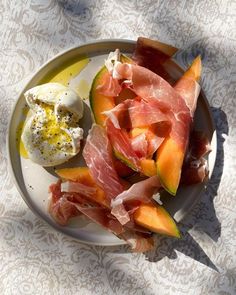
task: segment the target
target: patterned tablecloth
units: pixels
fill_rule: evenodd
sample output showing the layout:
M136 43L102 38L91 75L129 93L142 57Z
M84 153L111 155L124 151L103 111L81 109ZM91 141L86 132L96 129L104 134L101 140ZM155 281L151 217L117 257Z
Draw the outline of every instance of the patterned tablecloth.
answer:
M0 294L148 294L236 294L236 118L236 83L236 2L232 0L161 1L151 0L142 1L114 0L89 1L67 0L0 0L0 181ZM105 247L83 245L53 230L30 211L15 188L7 168L6 133L10 113L19 93L34 71L51 57L66 49L92 40L108 38L118 38L135 39L140 35L157 39L183 49L175 57L181 65L185 66L199 53L203 56L203 72L202 87L210 103L218 133L218 148L216 166L211 180L206 191L197 205L180 225L184 239L177 241L163 237L158 238L156 250L148 254L131 254L127 246Z

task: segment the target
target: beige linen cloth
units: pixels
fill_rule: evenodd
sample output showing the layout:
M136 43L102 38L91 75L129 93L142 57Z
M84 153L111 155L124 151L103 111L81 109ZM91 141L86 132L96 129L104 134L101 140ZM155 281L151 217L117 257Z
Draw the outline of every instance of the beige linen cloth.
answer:
M200 0L186 1L168 0L164 1L150 0L145 1L113 0L89 1L57 0L0 0L0 191L0 294L85 294L130 294L195 294L236 294L236 127L236 3L232 0ZM126 246L112 247L103 247L83 245L53 230L30 211L18 193L7 170L6 133L10 113L19 93L32 74L45 62L56 54L66 49L95 39L116 38L135 39L139 36L151 37L183 49L176 57L181 66L187 66L195 55L201 53L203 60L203 69L202 87L211 106L218 134L218 150L216 166L211 180L206 191L197 205L180 225L184 237L178 241L159 236L155 251L148 254L131 254Z

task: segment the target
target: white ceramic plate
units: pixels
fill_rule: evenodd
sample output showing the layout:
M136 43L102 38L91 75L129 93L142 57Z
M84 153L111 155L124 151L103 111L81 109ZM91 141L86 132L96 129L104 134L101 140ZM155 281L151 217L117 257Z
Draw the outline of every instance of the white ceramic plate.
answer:
M31 88L40 83L45 76L53 72L64 64L70 64L70 61L78 60L85 54L90 58L90 62L86 67L75 79L85 79L90 85L93 79L98 70L103 64L105 58L109 52L119 48L123 53L130 54L134 51L135 42L124 40L103 40L71 49L57 56L40 68L26 86L20 95L15 105L10 121L8 133L8 152L11 171L17 187L23 198L31 210L37 215L57 230L74 238L82 242L99 245L114 245L123 244L124 242L95 224L89 222L84 218L76 218L67 226L63 227L58 225L49 215L47 211L48 189L49 185L57 180L53 168L47 169L35 164L29 160L21 157L18 151L16 141L16 130L22 120L25 101L23 94L27 89ZM162 200L165 207L178 223L187 214L200 198L200 194L205 185L199 184L193 186L182 188L175 197L168 197ZM213 122L207 101L201 92L198 103L195 119L195 125L199 130L204 130L211 141L212 151L209 156L208 161L211 176L214 166L216 155L216 136ZM81 122L86 134L90 127L92 121L89 107L85 107L85 118ZM59 167L71 167L84 164L81 154ZM182 69L173 62L170 65L174 78L180 77L182 73Z

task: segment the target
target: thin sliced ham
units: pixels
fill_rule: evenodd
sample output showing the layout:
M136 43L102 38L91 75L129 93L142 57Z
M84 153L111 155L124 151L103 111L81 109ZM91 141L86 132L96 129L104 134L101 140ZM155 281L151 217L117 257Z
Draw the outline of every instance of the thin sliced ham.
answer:
M120 155L129 161L129 165L131 165L133 169L139 171L140 167L140 159L133 149L132 148L131 142L127 131L123 129L117 128L115 128L115 127L111 121L111 120L107 119L106 122L106 128L107 134L112 146L115 151L115 153Z
M84 208L78 205L76 205L77 209L91 220L105 228L116 235L118 237L126 241L128 245L130 245L134 253L135 252L145 252L150 250L153 249L154 245L154 241L152 237L151 238L150 233L145 233L137 232L132 229L132 230L122 227L122 225L116 220L109 217L109 212L105 211L105 209L97 208Z
M124 229L120 223L116 220L110 217L110 211L107 209L99 207L89 207L87 208L82 206L78 204L75 204L75 206L79 212L88 217L89 219L105 228L109 231L113 233L118 236L125 231L124 230Z
M188 142L188 138L190 127L192 120L191 114L189 109L185 101L179 93L167 82L159 76L147 69L143 67L124 63L125 64L117 64L117 70L123 78L131 80L132 84L132 90L140 97L146 101L151 101L155 100L155 102L159 107L160 110L168 115L168 118L172 125L170 136L185 150L187 146Z
M103 77L103 84L99 85L97 88L99 92L106 96L110 97L119 96L117 95L121 92L122 88L119 82L119 80L114 78L107 72Z
M193 130L190 135L190 140L189 145L188 152L191 156L192 157L196 159L199 159L204 156L211 151L211 146L208 138L204 132Z
M110 200L114 198L124 190L113 164L112 155L112 149L109 141L105 131L101 126L94 124L90 130L86 142L83 152L83 156L90 171L94 179L97 183L105 192L107 196Z
M79 194L89 201L94 202L96 203L94 204L99 204L107 208L111 207L110 206L110 201L106 196L104 192L94 183L93 187L92 185L87 185L77 182L70 181L66 181L61 183L61 191L67 193L74 193Z
M141 133L141 134L131 139L131 146L133 150L139 158L142 158L147 157L148 153L148 142L145 133Z
M208 174L208 169L206 160L203 158L211 149L210 143L208 137L202 132L195 130L191 132L189 144L185 159L183 166L181 177L181 183L186 185L190 185L202 182L207 178Z
M53 184L49 187L50 197L49 201L48 210L51 216L56 220L58 224L62 225L66 225L67 224L69 219L76 216L80 215L80 214L76 208L75 209L74 203L79 203L82 205L90 206L94 204L94 203L87 199L82 198L79 194L73 193L65 193L61 191L61 181L56 182L58 183Z
M200 86L197 82L192 79L186 78L182 78L175 84L174 88L184 99L189 109L190 109L191 114L192 118L196 109L197 104L197 100L200 92Z
M92 221L100 225L120 238L126 241L131 247L134 252L144 252L152 249L154 245L154 241L149 232L136 225L131 222L126 226L128 227L123 227L115 217L111 215L110 210L106 208L99 207L95 204L89 203L85 200L77 193L66 193L61 191L61 183L60 181L50 186L51 197L49 203L49 212L56 222L61 225L66 225L70 218L81 215L82 214L88 218Z
M167 68L166 70L165 64L178 50L178 49L172 46L162 43L158 41L142 37L139 37L137 41L135 50L133 56L134 61L139 65L144 67L150 70L159 75L169 82L169 83L174 81L173 80L168 73Z
M160 182L157 176L153 176L137 183L133 184L128 190L124 191L111 201L111 206L112 208L111 213L119 220L122 225L126 224L130 219L128 211L125 208L125 203L126 203L130 201L139 201L142 203L148 203L152 197L154 193L156 193L160 188L161 187Z
M103 112L113 123L116 128L123 128L128 129L138 127L149 126L155 123L166 121L170 121L168 117L165 113L160 110L160 105L153 99L148 101L148 102L142 99L141 100L133 99L128 99L118 105L111 110Z

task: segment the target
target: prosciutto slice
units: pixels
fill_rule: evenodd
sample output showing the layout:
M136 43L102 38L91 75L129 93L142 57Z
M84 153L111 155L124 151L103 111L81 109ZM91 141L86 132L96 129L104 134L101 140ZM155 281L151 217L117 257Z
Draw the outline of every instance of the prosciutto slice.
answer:
M200 86L197 82L192 79L186 78L182 78L175 84L174 88L184 99L189 109L190 109L191 114L192 118L196 109L197 104L197 100L200 92Z
M114 79L108 72L103 76L103 84L98 86L98 88L97 88L99 92L106 96L112 97L116 96L121 92L122 88L120 84L118 79Z
M148 102L144 100L132 99L128 99L119 104L110 110L103 113L112 121L113 125L117 128L123 128L128 129L138 127L149 126L155 123L161 122L169 120L168 116L160 110L159 105L156 100L150 99Z
M186 185L190 185L202 182L207 178L208 174L207 163L205 159L203 157L211 150L210 143L207 137L203 132L197 131L192 131L190 135L190 140L188 149L183 166L181 177L181 183Z
M77 182L70 181L66 181L66 182L61 183L61 191L67 193L75 193L79 194L89 201L94 202L96 203L94 204L103 204L101 205L105 207L108 208L110 207L110 201L109 199L105 197L105 194L95 183L94 186L90 186Z
M67 200L69 199L62 194L60 187L60 181L56 184L52 184L49 189L49 191L51 194L49 201L49 203L48 210L50 214L57 223L61 225L65 225L67 224L69 219L78 215L79 215L78 211L70 201Z
M83 156L90 171L93 177L96 182L106 193L107 197L111 200L123 191L125 189L121 183L113 164L112 153L112 149L109 141L105 131L101 126L94 124L90 130L86 142L83 152Z
M80 215L79 211L76 208L74 204L78 203L82 206L92 206L97 204L92 200L91 199L82 197L80 194L76 193L66 193L61 191L61 181L59 181L55 184L53 184L49 187L50 197L49 201L48 210L51 216L56 220L58 224L62 225L66 225L67 224L69 219L76 216Z
M68 181L61 183L61 191L64 192L74 192L79 193L86 196L92 196L97 193L95 192L97 191L95 187L91 187L77 182Z
M143 67L137 65L125 64L127 63L120 64L120 63L115 66L118 73L125 79L130 79L132 86L132 90L141 98L145 101L151 103L155 102L156 107L163 113L165 114L168 119L171 123L172 127L170 132L170 136L185 150L187 146L190 127L192 120L191 114L189 109L185 101L181 95L167 82L159 76L147 69ZM145 119L148 120L148 117Z
M59 225L66 225L70 218L83 214L85 216L90 220L100 225L120 238L125 240L131 247L134 252L144 252L152 249L154 245L153 239L147 231L138 226L132 225L132 221L126 226L128 227L123 227L117 219L113 216L111 214L109 209L100 207L86 200L77 193L66 193L61 191L61 181L58 181L57 183L50 186L51 197L49 203L49 212Z
M109 140L110 140L111 144L115 151L117 153L123 157L127 160L128 160L133 169L139 171L140 167L140 159L133 149L132 148L131 142L127 131L123 129L117 128L116 129L112 122L108 119L106 121L106 129Z
M150 70L159 75L169 82L170 83L174 82L173 81L173 80L168 73L168 72L165 65L168 61L178 50L178 49L172 46L162 43L158 41L142 37L139 37L137 41L135 50L133 56L134 61L139 65L144 67Z
M112 200L111 205L112 208L111 213L119 220L122 225L126 224L130 219L128 211L125 208L125 203L133 201L140 201L140 203L149 203L153 195L153 194L157 192L161 186L159 180L157 176L154 176L134 184L127 190L118 195L115 199Z
M143 158L147 156L148 154L148 142L145 133L141 133L141 134L131 139L131 145L133 150L137 155L139 158Z

